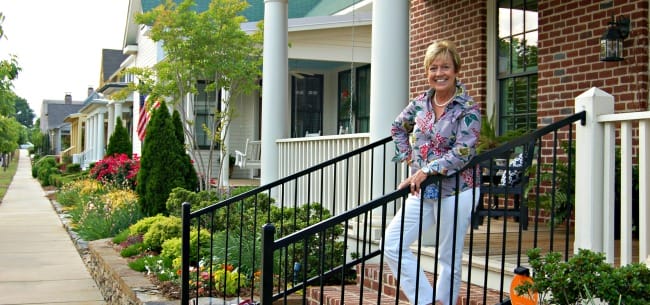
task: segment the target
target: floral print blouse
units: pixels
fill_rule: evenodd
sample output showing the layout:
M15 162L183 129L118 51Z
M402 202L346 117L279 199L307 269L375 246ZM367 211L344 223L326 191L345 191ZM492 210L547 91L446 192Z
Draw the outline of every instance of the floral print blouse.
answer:
M467 164L475 155L481 125L479 107L468 94L465 87L462 83L456 82L456 94L452 101L447 105L444 112L437 122L431 100L435 92L432 88L410 102L398 116L391 126L391 134L396 147L396 155L392 160L397 162L407 160L410 155L411 162L410 169L411 175L424 166L428 166L433 170L449 177L442 180L442 197L448 197L479 185L480 181L474 181L472 169L467 169L460 173L460 189L456 189L456 180L453 175ZM440 193L435 183L426 187L424 194L424 199L437 199Z

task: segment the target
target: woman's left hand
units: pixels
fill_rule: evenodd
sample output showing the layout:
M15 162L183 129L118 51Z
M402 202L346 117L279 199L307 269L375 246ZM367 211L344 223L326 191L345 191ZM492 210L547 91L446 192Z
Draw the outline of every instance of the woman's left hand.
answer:
M419 194L421 185L424 180L426 180L427 176L422 170L418 170L415 174L408 177L399 184L398 189L402 189L408 187L410 190L411 195L415 195Z

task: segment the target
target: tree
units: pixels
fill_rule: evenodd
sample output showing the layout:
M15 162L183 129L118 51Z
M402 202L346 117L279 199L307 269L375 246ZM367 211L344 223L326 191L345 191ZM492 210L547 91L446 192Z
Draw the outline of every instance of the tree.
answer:
M18 148L18 141L22 127L14 118L15 112L14 103L15 95L13 91L13 82L17 77L21 69L18 65L16 57L12 55L10 59L0 61L0 136L0 153L12 152ZM2 23L4 20L4 15L0 12L0 39L4 37L4 31L2 28Z
M178 146L175 148L178 150L178 154L182 156L184 165L180 169L185 179L186 184L184 188L188 190L195 191L199 183L197 173L190 157L187 153L185 147L183 125L178 111L174 111L172 117L172 121L174 128L175 135L177 139Z
M23 98L15 96L15 106L14 104L15 111L15 116L16 120L24 126L32 128L35 115L33 111L29 106L28 102Z
M18 142L20 133L22 126L12 117L7 117L0 114L0 136L0 153L7 153L15 151L18 147Z
M165 102L163 101L159 107L153 110L152 116L147 126L147 132L144 141L143 150L140 162L140 168L137 179L136 191L139 196L139 205L144 215L149 216L153 216L161 213L166 214L166 201L172 189L176 187L186 187L184 174L180 169L187 166L184 157L178 154L178 149L179 144L175 132L171 117Z
M246 20L240 14L249 4L244 0L212 0L207 11L197 13L194 9L195 4L193 0L185 0L179 4L169 0L162 5L151 11L136 16L136 22L150 27L150 38L156 42L163 42L162 47L166 55L165 59L149 69L145 68L129 69L125 71L134 75L138 82L130 85L129 89L148 94L153 98L163 96L171 100L174 108L179 111L183 125L184 138L188 144L188 149L198 169L202 174L202 187L209 185L209 179L221 173L212 174L214 150L218 147L223 160L228 160L226 147L222 144L232 115L229 97L250 93L258 86L258 80L260 76L262 31L258 30L250 36L239 27ZM195 125L196 113L188 113L188 94L198 94L197 85L199 81L204 81L208 84L204 91L217 93L210 102L211 113L210 124ZM209 138L207 160L204 154L199 154L199 143L196 131L206 134ZM223 91L229 94L217 94Z
M112 156L115 154L119 154L123 153L130 157L132 156L132 145L127 129L123 125L121 118L118 117L116 120L116 124L115 129L109 140L106 155L108 156Z

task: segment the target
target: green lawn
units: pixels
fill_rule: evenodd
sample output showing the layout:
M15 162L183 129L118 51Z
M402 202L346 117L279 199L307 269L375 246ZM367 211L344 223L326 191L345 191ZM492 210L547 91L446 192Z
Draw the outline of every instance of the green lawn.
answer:
M16 172L18 163L18 158L21 155L17 152L8 167L6 171L0 166L0 202L1 202Z

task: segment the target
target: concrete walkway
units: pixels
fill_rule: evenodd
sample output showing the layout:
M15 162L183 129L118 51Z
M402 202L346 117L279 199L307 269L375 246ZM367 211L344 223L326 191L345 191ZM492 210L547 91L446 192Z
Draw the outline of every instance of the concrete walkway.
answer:
M37 180L31 177L31 167L27 151L21 149L17 172L0 205L0 305L11 304L68 304L72 305L91 304L106 304L95 282L92 278L64 227Z

